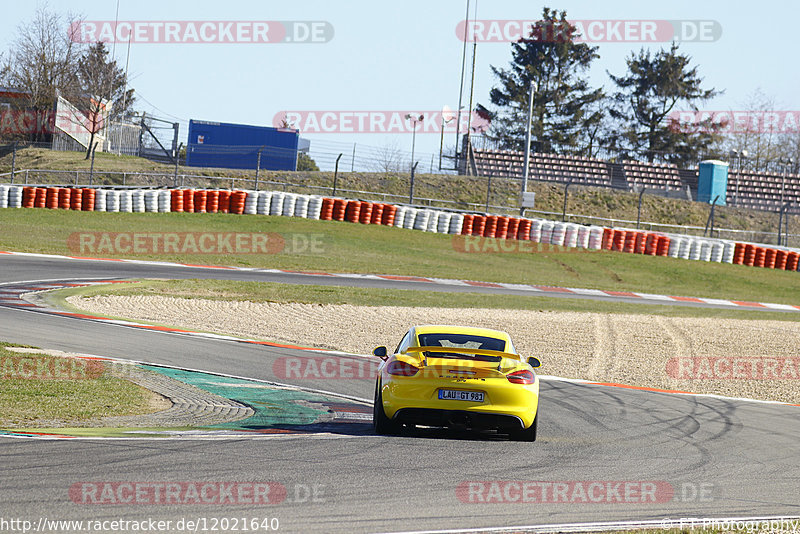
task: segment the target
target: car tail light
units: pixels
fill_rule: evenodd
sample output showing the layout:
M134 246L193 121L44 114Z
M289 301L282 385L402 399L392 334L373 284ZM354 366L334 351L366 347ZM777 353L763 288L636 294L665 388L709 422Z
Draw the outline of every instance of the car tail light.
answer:
M508 375L507 376L508 381L512 383L519 384L533 384L535 381L535 376L532 371L526 370L521 370L515 372Z
M419 368L403 361L395 360L390 363L387 368L387 372L391 375L402 376L414 376L419 370Z

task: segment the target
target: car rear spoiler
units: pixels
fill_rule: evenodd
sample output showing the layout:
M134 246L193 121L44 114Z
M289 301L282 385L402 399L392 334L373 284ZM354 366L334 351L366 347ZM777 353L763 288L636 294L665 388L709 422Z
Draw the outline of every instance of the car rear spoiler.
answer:
M498 357L498 371L502 368L504 359L511 359L517 361L521 360L518 354L486 349L478 349L455 347L433 346L422 346L420 347L410 347L406 349L405 353L422 353L431 352L468 354ZM424 355L423 364L427 367L427 355Z

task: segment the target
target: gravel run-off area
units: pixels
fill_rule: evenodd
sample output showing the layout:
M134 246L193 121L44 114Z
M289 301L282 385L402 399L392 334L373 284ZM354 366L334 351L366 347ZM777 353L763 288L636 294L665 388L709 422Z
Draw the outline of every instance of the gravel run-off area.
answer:
M771 400L800 404L800 322L775 321L752 319L680 318L652 315L482 309L423 308L383 306L324 305L288 303L256 303L244 301L218 301L157 296L96 296L87 298L75 296L68 299L71 304L92 314L155 322L185 328L368 355L377 344L393 349L410 326L424 324L467 325L505 330L510 333L520 354L537 357L542 361L541 374L664 389Z

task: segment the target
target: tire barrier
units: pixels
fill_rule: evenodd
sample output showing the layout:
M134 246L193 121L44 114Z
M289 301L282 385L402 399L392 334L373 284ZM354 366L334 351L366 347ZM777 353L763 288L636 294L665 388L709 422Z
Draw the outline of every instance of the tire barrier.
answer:
M363 201L360 204L359 216L358 221L362 224L370 224L372 219L373 204L369 202Z
M132 212L132 192L128 190L124 191L118 191L119 207L119 212Z
M81 196L81 202L80 211L94 211L96 200L97 190L93 188L87 187L81 189L80 198Z
M283 200L281 208L280 215L285 216L293 216L296 205L297 199L297 195L292 193L284 193Z
M232 191L229 200L229 213L238 214L242 214L244 213L246 198L248 195L246 191Z
M90 211L150 213L155 212L221 213L277 215L324 220L346 221L446 234L457 234L507 239L526 240L570 248L614 251L783 270L797 271L800 258L800 250L753 243L624 229L498 215L466 214L437 209L423 209L384 203L273 191L244 191L188 189L118 189L59 187L46 187L0 184L0 208L40 208Z
M526 219L521 219L517 231L517 240L530 240L531 230L533 221Z
M322 201L319 219L328 221L333 220L334 203L334 199L326 197L322 199Z
M70 202L69 209L77 211L81 211L83 204L83 190L78 188L71 190L70 198Z
M249 192L245 192L245 197L243 211L244 214L253 215L257 215L258 193L251 191L247 191Z
M195 212L194 205L194 190L189 189L185 189L183 192L183 208L184 212L193 213Z
M232 192L228 190L221 190L219 197L219 212L226 213L230 213L230 201Z
M199 213L206 213L207 201L207 191L203 190L194 191L193 200L194 212Z
M171 212L184 212L183 203L183 195L182 191L178 190L171 190Z
M404 206L400 206L395 213L395 217L394 221L393 226L400 228L403 228L404 226L405 219L408 208Z
M208 213L217 213L219 210L219 199L220 191L216 190L210 190L207 192L206 209Z
M396 226L396 215L399 208L397 206L389 204L385 204L382 217L382 224L388 226Z
M323 199L321 196L310 196L309 199L306 214L306 218L312 219L319 220L321 214Z
M344 221L346 216L347 201L343 199L337 199L334 201L333 216L333 220L340 221Z
M346 209L345 218L348 222L355 223L359 222L360 216L361 202L352 200L351 201L347 201L347 205Z

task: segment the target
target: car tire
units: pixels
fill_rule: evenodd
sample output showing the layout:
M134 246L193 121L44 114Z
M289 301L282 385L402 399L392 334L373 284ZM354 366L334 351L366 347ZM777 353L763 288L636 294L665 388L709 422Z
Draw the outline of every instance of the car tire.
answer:
M387 417L384 411L382 401L382 396L380 384L377 384L373 408L373 427L376 434L383 435L390 435L398 433L399 429L399 425Z
M536 441L537 434L538 416L538 412L531 426L525 429L518 430L513 432L511 436L513 440L517 441L521 441L532 442Z

